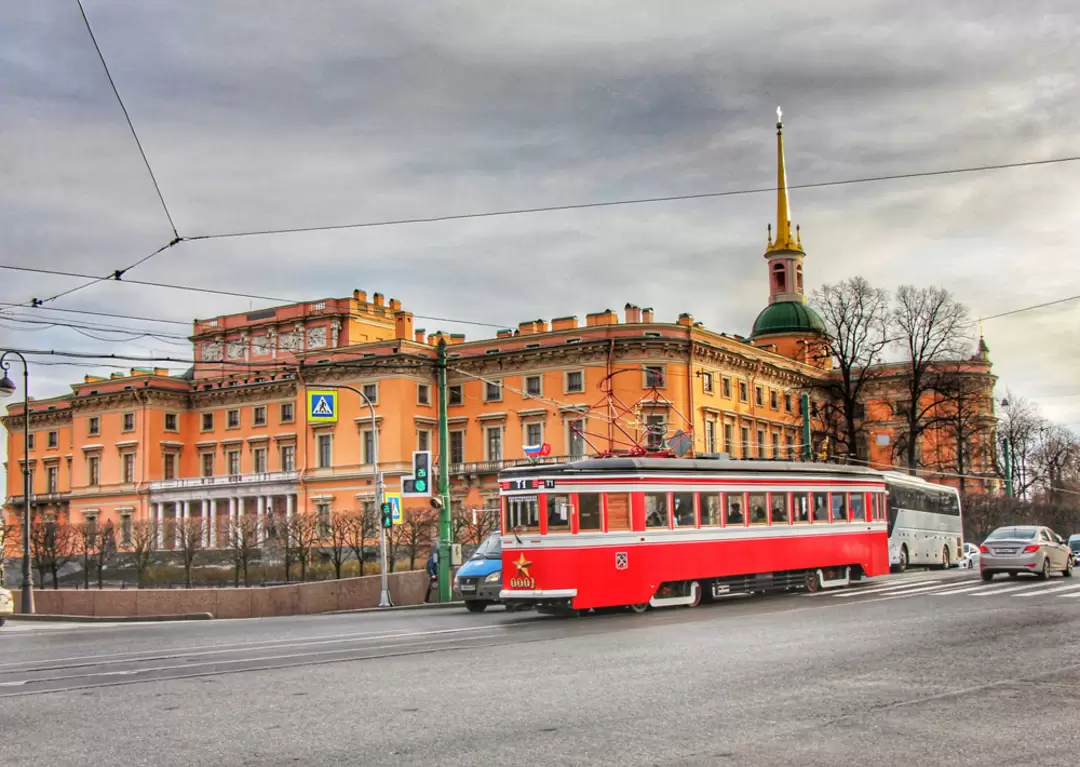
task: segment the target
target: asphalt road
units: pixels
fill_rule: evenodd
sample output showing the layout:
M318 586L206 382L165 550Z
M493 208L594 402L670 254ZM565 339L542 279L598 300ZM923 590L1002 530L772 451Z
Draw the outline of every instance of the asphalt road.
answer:
M562 619L491 610L479 616L455 609L238 621L80 626L14 623L0 630L0 724L3 763L44 765L363 765L845 765L1076 764L1080 748L1080 578L981 582L968 573L955 572L899 575L835 592L732 598L708 607Z

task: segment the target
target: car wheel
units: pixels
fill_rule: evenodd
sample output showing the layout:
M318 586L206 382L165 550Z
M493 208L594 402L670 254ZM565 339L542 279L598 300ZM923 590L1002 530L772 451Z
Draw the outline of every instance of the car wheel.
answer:
M0 616L0 627L4 626L6 622L6 617Z
M981 573L981 577L983 581L988 582L992 581L995 574L991 571L982 570Z
M1039 580L1048 580L1050 576L1051 569L1050 565L1049 558L1044 558L1043 564L1038 574Z
M1063 577L1072 577L1073 573L1074 563L1073 559L1070 557L1067 561L1066 567L1063 573Z
M470 600L465 602L465 606L469 612L478 613L483 612L488 605L488 602L484 600Z

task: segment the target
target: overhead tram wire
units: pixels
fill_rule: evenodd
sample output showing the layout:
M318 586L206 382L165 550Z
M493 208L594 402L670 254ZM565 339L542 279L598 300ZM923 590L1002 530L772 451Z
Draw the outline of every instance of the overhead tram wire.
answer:
M1068 297L1054 300L1042 303L1020 308L982 317L981 319L984 321L1005 317L1020 313L1073 301L1080 299L1080 294Z
M53 307L38 306L33 308L40 311L59 312L92 316L97 316L115 319L121 319L145 322L179 325L190 328L193 322L151 317L87 310ZM0 307L7 307L12 309L21 308L30 308L18 303L0 301Z

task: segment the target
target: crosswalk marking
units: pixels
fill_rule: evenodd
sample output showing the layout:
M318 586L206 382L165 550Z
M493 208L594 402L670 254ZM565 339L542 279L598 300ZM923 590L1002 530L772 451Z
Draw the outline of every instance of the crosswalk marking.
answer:
M1037 591L1020 594L1014 594L1014 597L1024 597L1037 596L1056 593L1066 591L1070 591L1080 589L1080 584L1067 584L1069 585L1060 586L1053 588L1045 588Z
M1080 592L1075 593L1065 594L1061 595L1061 598L1076 598L1080 597Z
M998 588L991 592L987 593L986 592L973 595L974 596L987 596L993 594L1001 594L1040 587L1040 583L1016 585L1003 588Z
M938 585L930 585L917 588L913 588L877 594L876 597L881 598L888 598L912 595L929 591L933 591L942 588Z
M944 590L936 592L932 595L939 596L946 596L988 589L989 588L994 588L983 584L973 586L969 586L964 588L955 588L948 590Z
M894 584L886 586L879 586L868 588L856 588L849 591L845 591L832 594L832 596L841 598L857 596L867 594L889 592L896 592L909 589L918 586L926 586L939 583L937 580L919 580L921 581L910 582L902 584Z

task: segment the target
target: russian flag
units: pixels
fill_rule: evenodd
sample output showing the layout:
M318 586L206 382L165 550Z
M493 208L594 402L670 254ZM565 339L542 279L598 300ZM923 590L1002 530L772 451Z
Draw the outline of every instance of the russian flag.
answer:
M550 446L547 442L541 445L525 446L523 449L526 456L532 458L546 456L550 454Z

